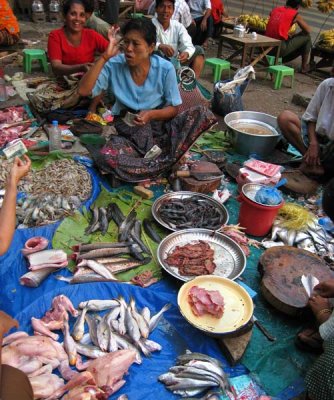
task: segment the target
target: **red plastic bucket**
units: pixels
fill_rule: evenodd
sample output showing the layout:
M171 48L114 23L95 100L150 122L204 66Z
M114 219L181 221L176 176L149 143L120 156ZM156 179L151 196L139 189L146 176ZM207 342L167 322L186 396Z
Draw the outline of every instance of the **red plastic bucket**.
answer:
M262 205L251 200L245 196L242 191L238 199L241 203L238 222L242 227L246 228L245 233L255 236L265 236L270 230L272 226L279 209L283 206L284 202L282 202L275 206Z

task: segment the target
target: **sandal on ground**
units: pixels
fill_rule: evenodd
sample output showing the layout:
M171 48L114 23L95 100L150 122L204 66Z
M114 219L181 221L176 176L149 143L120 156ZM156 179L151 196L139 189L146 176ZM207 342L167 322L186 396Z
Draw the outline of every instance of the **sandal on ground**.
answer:
M306 351L311 352L317 354L321 354L323 351L323 341L317 329L312 328L308 328L303 330L298 333L295 339L295 343L298 348L303 351ZM305 337L301 337L302 334Z

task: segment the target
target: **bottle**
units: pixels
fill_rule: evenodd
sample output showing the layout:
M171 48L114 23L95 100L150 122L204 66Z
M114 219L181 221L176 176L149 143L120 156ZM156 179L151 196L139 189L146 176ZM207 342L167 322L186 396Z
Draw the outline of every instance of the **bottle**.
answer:
M50 128L49 129L49 151L58 150L59 150L62 148L61 143L61 130L58 125L58 121L52 121L52 124Z
M330 218L328 217L323 217L318 220L318 224L324 228L325 230L334 234L334 224Z
M6 87L6 83L4 79L4 73L3 69L0 69L0 102L5 101L8 99L7 91Z
M32 4L32 11L35 13L44 12L44 8L43 4L41 0L34 0Z

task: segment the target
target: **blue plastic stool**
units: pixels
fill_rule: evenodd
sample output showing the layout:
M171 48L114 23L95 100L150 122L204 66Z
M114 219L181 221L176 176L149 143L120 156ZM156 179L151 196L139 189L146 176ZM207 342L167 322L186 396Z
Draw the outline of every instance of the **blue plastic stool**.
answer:
M205 61L205 66L209 66L213 69L214 77L214 82L216 82L221 79L221 74L223 70L228 70L229 74L229 78L230 76L230 62L219 58L207 58Z
M49 72L48 71L48 66L46 53L44 50L40 49L24 49L23 52L23 62L24 72L29 73L31 73L32 65L33 60L38 60L45 73Z

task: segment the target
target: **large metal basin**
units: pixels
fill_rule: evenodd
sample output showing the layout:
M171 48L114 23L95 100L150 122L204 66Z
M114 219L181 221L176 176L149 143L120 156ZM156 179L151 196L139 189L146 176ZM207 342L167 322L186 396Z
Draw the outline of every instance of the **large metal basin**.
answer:
M280 132L277 123L276 117L261 112L245 111L239 111L230 113L225 116L224 121L227 126L230 133L234 149L240 154L248 156L253 153L261 157L266 157L271 153L280 139ZM249 126L249 133L244 132ZM257 134L256 132L261 132L261 134Z

